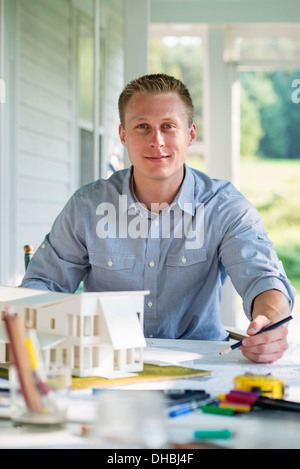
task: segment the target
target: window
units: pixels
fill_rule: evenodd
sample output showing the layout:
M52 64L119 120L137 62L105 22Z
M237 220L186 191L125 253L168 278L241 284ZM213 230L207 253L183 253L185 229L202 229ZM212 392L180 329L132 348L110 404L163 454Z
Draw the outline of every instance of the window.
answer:
M80 152L80 185L93 181L93 136L94 128L93 123L94 105L93 101L94 93L94 43L93 30L91 25L81 21L78 28L78 80L79 102L79 112Z
M270 66L274 65L278 66L278 63L285 64L293 63L300 60L300 25L296 23L294 24L283 24L271 25L267 24L255 25L243 25L228 27L227 32L227 41L225 59L228 62L234 62L244 66L250 65L252 67L258 65Z
M92 181L97 177L97 173L101 173L100 167L101 161L101 149L103 130L103 105L104 83L104 31L102 26L100 29L100 44L97 50L99 49L99 70L96 70L95 59L95 43L94 26L90 21L80 18L78 26L78 84L79 106L79 124L80 146L80 186ZM97 92L99 100L95 102L95 79L99 85L99 89ZM95 149L95 138L99 140ZM94 106L98 107L96 110Z
M183 81L187 86L191 94L195 109L195 122L197 130L197 141L189 149L188 165L202 170L204 166L204 142L203 119L203 82L204 60L204 50L205 30L202 24L158 24L152 23L150 26L150 73L167 73Z
M298 291L300 283L300 245L299 240L300 218L297 202L300 196L300 143L299 138L300 116L300 106L293 97L300 75L300 24L291 25L259 25L228 28L225 60L235 66L240 86L240 190L256 207L263 219L265 227L290 280ZM296 298L295 312L300 310L299 294ZM238 327L244 327L242 323Z

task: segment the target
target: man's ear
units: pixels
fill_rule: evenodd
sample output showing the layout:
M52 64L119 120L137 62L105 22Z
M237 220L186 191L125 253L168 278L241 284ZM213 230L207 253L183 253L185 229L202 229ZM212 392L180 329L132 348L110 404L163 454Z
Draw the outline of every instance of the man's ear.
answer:
M193 144L196 140L197 135L196 134L196 127L194 123L193 123L190 129L190 135L189 146Z
M127 145L126 143L125 130L120 123L119 128L119 135L121 143L126 147Z

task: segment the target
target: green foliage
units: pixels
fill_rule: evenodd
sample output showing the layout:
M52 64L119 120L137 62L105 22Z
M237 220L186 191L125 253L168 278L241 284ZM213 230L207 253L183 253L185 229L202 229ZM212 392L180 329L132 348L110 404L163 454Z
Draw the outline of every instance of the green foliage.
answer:
M295 104L292 100L293 89L292 84L295 79L300 78L300 71L277 70L279 71L254 71L240 72L239 77L241 85L241 153L242 157L259 156L269 158L300 158L300 140L299 136L300 120L300 104ZM150 50L150 73L167 73L181 79L189 88L195 107L195 121L197 129L198 138L203 139L203 117L202 113L203 101L203 47L199 38L169 38L169 42L160 38L152 38ZM283 57L291 52L292 44L283 39L275 46L272 42L257 40L248 42L250 56L256 56L258 52L264 56L272 52L282 54Z
M253 204L257 209L262 217L265 227L268 232L278 256L282 262L287 274L289 278L300 279L300 212L299 208L300 192L300 160L243 159L241 162L241 191Z
M299 208L300 192L300 160L286 160L250 158L242 158L240 168L240 190L251 203L255 206L262 217L266 231L267 231L279 258L282 262L288 276L292 283L300 293L300 212ZM203 159L197 155L189 155L187 162L191 167L205 172L205 165Z
M274 72L244 72L240 74L241 86L241 156L259 155L269 158L300 158L300 141L299 137L300 119L300 106L292 102L292 83L294 79L300 77L300 71L290 71L283 70Z
M264 134L261 124L261 120L259 110L255 103L249 96L243 87L241 89L241 123L240 146L240 152L242 156L254 155L258 152L260 141Z
M290 279L294 278L300 280L300 245L293 244L288 246L277 246L276 250L278 256L282 262L287 274Z
M241 191L259 211L279 257L282 261L288 276L300 291L300 212L299 208L300 194L300 104L295 104L292 100L292 84L295 79L300 79L300 71L256 71L240 72L239 77L241 85ZM195 119L198 132L198 137L202 138L203 70L203 54L201 43L189 44L179 41L171 46L159 39L152 39L150 51L150 69L152 73L168 73L184 81L190 90L195 106ZM256 50L261 49L261 57L269 56L271 50L275 53L274 58L280 53L283 58L287 56L292 45L281 39L274 50L274 43L263 40L248 41L248 46ZM205 172L205 164L199 155L189 155L188 164ZM292 47L298 47L293 41ZM248 56L254 56L251 50Z

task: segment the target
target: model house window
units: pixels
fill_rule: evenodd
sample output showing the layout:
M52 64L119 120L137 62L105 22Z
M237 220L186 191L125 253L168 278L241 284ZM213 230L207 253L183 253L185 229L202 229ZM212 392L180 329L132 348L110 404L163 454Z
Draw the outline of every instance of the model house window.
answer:
M74 346L74 368L79 368L80 364L80 348L78 346Z
M30 320L30 310L29 308L25 308L25 322L29 322Z
M50 325L51 329L55 329L55 319L53 318L51 318Z
M134 362L134 351L135 353L134 349L127 349L126 352L126 363L129 364L133 364Z
M36 329L37 327L37 310L35 309L33 309L32 320L32 327Z
M99 347L97 346L92 348L92 358L93 364L92 362L92 367L98 367L99 365Z
M93 334L94 336L98 336L99 334L99 316L97 315L95 315L93 319L94 319L93 324Z
M114 350L114 370L119 370L120 368L121 351L119 350Z
M90 336L91 334L91 324L92 318L90 317L84 317L84 335L86 336Z
M63 348L62 351L62 363L64 364L68 364L68 359L67 361L68 355L68 353L66 348Z
M55 363L57 359L57 356L56 349L51 349L50 354L50 361L53 363Z
M74 332L74 319L73 315L68 315L67 321L68 325L68 334L69 336L73 336L75 335Z
M9 344L5 344L5 354L6 360L7 362L11 362L11 359L10 348Z
M81 318L80 316L76 316L76 335L78 338L81 334L81 328L80 326Z

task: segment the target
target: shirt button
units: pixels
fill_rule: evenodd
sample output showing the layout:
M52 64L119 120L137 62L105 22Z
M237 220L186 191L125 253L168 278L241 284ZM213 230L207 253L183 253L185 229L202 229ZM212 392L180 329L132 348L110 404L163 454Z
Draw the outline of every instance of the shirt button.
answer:
M110 267L114 266L113 265L113 263L110 259L110 261L108 261L107 265Z
M182 263L186 263L187 261L187 260L184 256L181 260Z
M159 222L157 219L154 221L154 225L157 226L158 226Z
M41 248L44 249L45 249L46 245L44 244L42 244Z
M152 269L155 265L154 261L151 261L149 264L149 265Z
M150 308L154 305L153 304L150 300L148 303L148 307Z

